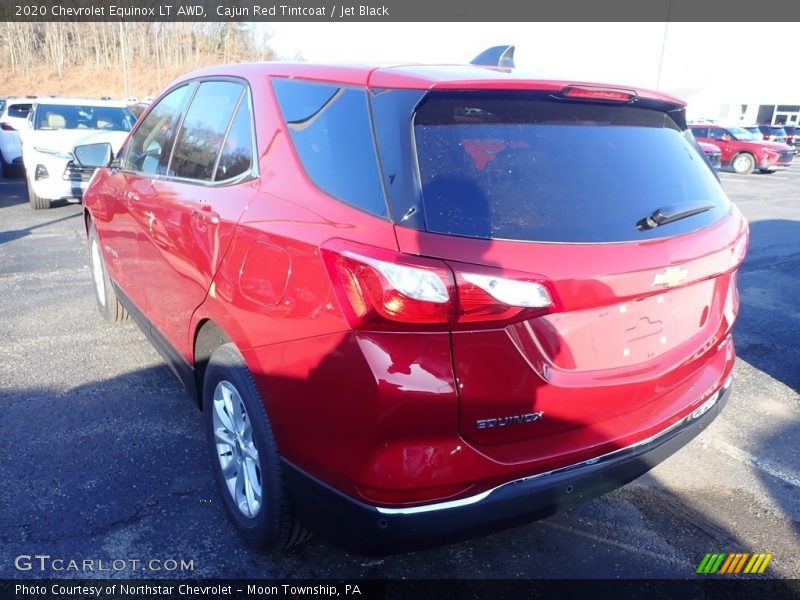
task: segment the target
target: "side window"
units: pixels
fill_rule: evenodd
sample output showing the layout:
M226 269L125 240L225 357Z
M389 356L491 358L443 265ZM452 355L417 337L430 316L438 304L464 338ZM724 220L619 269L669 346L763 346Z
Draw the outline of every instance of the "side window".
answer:
M724 130L717 128L709 128L709 131L708 136L710 139L721 140L722 136L725 132Z
M705 138L709 137L708 135L708 131L710 131L706 128L692 128L693 135L697 138Z
M245 94L242 98L227 135L220 156L215 176L215 181L223 181L235 178L250 170L253 156L253 150L252 145L253 141L252 114L249 94Z
M8 112L8 116L18 118L27 118L32 108L32 104L17 104L13 105L9 105Z
M243 84L226 81L207 81L201 83L189 107L177 137L169 169L169 174L177 177L208 181L212 179L216 162L222 148L223 141L234 111L244 90Z
M349 204L376 215L387 217L388 212L381 184L376 153L371 130L367 95L364 89L283 79L272 79L277 98L295 148L309 178L325 192Z
M122 167L125 170L135 171L147 174L164 174L170 153L172 140L182 111L189 96L191 85L185 85L172 91L156 105L138 127L131 140Z

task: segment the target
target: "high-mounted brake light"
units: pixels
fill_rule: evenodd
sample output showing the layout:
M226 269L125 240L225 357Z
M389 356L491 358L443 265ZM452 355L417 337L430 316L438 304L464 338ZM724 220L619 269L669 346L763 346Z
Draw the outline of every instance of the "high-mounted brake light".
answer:
M569 98L600 100L619 102L628 102L638 97L635 91L618 89L580 86L568 86L561 90L562 95Z

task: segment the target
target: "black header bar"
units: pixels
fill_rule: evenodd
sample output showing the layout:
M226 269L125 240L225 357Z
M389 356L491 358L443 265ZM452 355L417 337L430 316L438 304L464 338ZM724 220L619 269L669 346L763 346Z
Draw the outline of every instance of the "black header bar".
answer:
M0 21L180 21L209 22L215 21L300 22L548 22L562 21L609 22L615 21L634 22L800 21L800 3L796 0L761 0L757 5L741 0L458 0L432 2L428 0L262 0L3 0L0 4Z
M340 600L453 600L482 599L501 600L550 599L569 600L581 598L596 600L625 600L629 598L653 600L673 600L677 598L716 600L731 600L765 598L772 600L795 599L800 595L800 582L796 580L721 578L717 575L687 580L390 580L130 580L123 579L0 580L0 596L5 600L83 600L89 598L101 600L177 600L200 599L263 600L336 598Z

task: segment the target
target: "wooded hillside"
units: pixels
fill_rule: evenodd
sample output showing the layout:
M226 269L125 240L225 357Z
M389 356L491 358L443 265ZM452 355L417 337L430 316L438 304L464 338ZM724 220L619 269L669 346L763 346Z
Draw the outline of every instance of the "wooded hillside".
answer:
M275 58L264 31L242 23L33 23L0 22L0 54L3 66L0 70L0 97L31 94L42 95L56 94L61 95L110 96L115 98L152 96L177 75L198 67L219 63L267 60Z

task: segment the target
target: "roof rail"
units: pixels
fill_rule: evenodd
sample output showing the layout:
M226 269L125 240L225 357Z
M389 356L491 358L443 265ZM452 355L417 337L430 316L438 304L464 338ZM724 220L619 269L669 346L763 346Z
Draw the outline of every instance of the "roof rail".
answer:
M470 64L482 66L497 67L512 69L514 68L514 54L515 46L511 45L503 45L489 48L481 53L472 60Z

